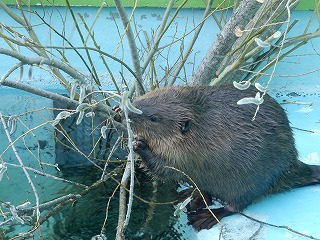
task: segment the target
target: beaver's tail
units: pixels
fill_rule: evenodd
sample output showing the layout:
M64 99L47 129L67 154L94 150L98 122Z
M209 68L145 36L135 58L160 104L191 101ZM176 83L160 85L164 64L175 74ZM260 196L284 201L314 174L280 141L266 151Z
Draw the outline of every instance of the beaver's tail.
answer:
M280 177L274 185L271 190L271 192L280 192L288 189L302 187L311 185L320 184L320 166L314 165L309 165L304 163L300 161L297 161L293 166Z

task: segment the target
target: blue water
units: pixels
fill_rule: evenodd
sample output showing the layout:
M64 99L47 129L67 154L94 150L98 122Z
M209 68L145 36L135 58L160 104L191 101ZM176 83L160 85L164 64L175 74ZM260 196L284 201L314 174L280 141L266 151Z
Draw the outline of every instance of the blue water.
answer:
M320 238L320 215L320 186L316 185L293 190L264 198L245 209L244 213L259 220L278 225L285 226L307 235ZM105 215L106 204L116 185L114 181L108 181L84 197L72 207L68 205L62 208L61 213L53 215L41 230L46 239L63 239L63 235L68 237L64 239L87 239L100 232ZM320 164L320 135L319 116L320 108L319 93L314 94L290 92L273 93L273 96L281 103L284 99L304 103L309 102L313 104L283 104L293 127L297 146L301 160L310 164ZM54 164L56 159L52 126L45 123L53 118L52 111L42 109L53 105L50 101L33 97L27 94L18 94L14 92L7 92L1 103L1 110L3 115L16 114L22 114L20 118L28 127L19 124L16 131L12 136L13 140L17 137L40 124L45 124L40 128L36 128L33 132L38 140L46 141L40 152L40 160L48 164ZM134 239L148 239L151 235L156 236L160 239L210 239L214 236L218 237L220 229L218 225L210 230L204 230L198 233L194 232L192 228L186 225L186 218L184 214L180 215L180 220L173 217L173 204L155 208L153 216L150 221L146 221L146 212L149 208L149 205L137 200L131 224L127 234ZM308 239L288 230L259 224L240 215L235 215L222 220L224 227L222 233L223 239L247 239L255 234L258 239ZM8 172L1 181L0 201L10 202L15 206L29 200L33 206L35 202L34 195L21 169L8 165ZM71 193L81 193L84 189L70 184L44 177L29 171L30 176L37 188L41 203ZM15 143L16 148L25 165L39 170L36 140L32 134L28 134ZM94 169L85 172L75 168L70 172L60 172L52 166L44 165L45 171L49 174L89 185L99 178L101 173ZM117 221L117 196L115 196L110 206L108 223L105 234L113 238ZM158 186L157 201L174 201L175 190L171 187L171 192L165 190L164 186ZM13 221L16 225L10 228L6 226L2 228L3 233L6 232L7 236L12 236L20 232L30 230L31 226L26 225L22 226ZM152 196L152 189L148 177L142 176L143 181L149 182L143 189L150 189L139 193L139 187L135 188L138 194L148 199ZM2 154L2 159L8 163L19 164L11 149ZM0 127L1 143L0 153L7 149L8 143L2 127ZM40 109L34 113L27 113L28 109ZM3 213L7 211L3 206L2 209ZM10 105L15 108L6 108Z

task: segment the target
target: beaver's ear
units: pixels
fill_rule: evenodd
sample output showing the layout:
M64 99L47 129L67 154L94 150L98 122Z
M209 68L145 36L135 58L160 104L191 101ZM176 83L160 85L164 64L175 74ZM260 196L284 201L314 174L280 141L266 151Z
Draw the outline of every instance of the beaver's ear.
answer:
M189 131L191 127L192 123L191 119L187 119L189 120L186 120L182 122L181 123L181 128L180 128L182 133L185 133Z

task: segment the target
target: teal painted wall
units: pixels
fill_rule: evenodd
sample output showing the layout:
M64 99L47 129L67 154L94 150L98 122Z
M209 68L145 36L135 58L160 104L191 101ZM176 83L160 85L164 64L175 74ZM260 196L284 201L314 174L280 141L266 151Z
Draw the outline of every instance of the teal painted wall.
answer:
M308 44L303 46L289 57L283 60L278 66L276 72L276 76L273 81L292 87L299 85L290 83L295 82L304 85L307 83L313 86L319 83L319 56L317 46L320 46L319 38L311 40ZM125 62L132 67L132 63L128 48L127 41L125 37L119 46L119 35L123 34L123 27L115 8L104 8L95 23L93 32L97 42L103 51L114 55ZM40 16L44 16L49 24L63 34L71 42L76 46L81 46L80 39L70 15L65 7L34 7ZM134 27L139 33L139 39L137 38L138 48L143 47L139 40L145 45L145 33L151 40L153 35L160 23L165 10L162 8L136 8L134 18L135 23ZM219 31L218 27L215 23L213 19L208 19L195 45L192 53L187 62L185 71L189 80L193 72L197 67ZM199 9L182 9L178 16L160 43L160 47L170 44L173 38L178 39L194 28L195 24L199 22L202 16L203 10ZM67 44L52 31L48 31L48 28L42 24L38 18L32 15L27 15L34 26L35 31L39 33L40 40L43 45L52 46L66 46ZM165 74L165 70L167 66L167 61L172 63L179 58L181 41L177 41L171 48L164 48L155 63L159 74ZM50 88L55 87L60 87L52 76L34 66L32 79L29 81L25 75L23 80L29 82L32 80L32 84ZM298 19L299 21L296 25L290 32L288 37L303 33L304 28L314 11L294 11L291 20ZM109 75L98 54L92 52L92 56L98 73L103 81L103 86L106 90L112 88ZM98 8L92 7L74 7L74 12L83 16L89 27L94 21ZM89 74L84 65L74 51L65 49L64 51L71 64L85 74ZM0 75L2 75L12 66L18 62L14 59L11 59L2 55L0 59L5 59L0 66ZM119 82L121 82L121 76L119 72L121 68L120 64L108 58L108 64ZM2 22L9 26L19 26L13 20L8 18L0 8L1 23ZM315 31L318 27L318 23L316 18L310 23L309 32ZM127 71L123 71L128 82L133 81L133 76ZM189 34L185 39L184 45L187 46L193 34ZM9 79L18 78L19 72L17 71L12 74ZM131 13L131 8L125 8L129 16ZM87 46L94 46L92 41L88 41ZM83 23L80 23L80 26L86 34ZM83 56L85 59L85 51L79 50ZM1 46L6 46L2 39L0 41Z
M131 7L136 6L138 7L165 8L168 4L170 0L160 0L156 1L152 0L139 0L135 1L129 0L122 0L122 4L126 7ZM98 0L69 0L69 4L72 6L98 6L105 5L110 7L114 6L114 1L110 0L104 0L106 1ZM184 0L176 1L174 6L177 7L183 3L185 8L205 8L205 2L197 0ZM27 2L31 5L42 5L51 6L53 2L55 6L66 6L66 0L56 0L52 1L44 0L30 0ZM300 10L308 10L315 9L315 0L305 0L299 2L297 9ZM213 8L219 5L223 7L223 8L232 6L234 1L217 0L213 2ZM4 0L3 3L15 5L17 0ZM318 6L319 8L319 3L316 3Z

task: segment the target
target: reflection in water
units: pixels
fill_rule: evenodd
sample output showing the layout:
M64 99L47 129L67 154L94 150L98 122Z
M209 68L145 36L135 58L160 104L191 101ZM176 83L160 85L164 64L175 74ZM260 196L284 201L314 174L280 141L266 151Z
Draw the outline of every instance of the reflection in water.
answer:
M113 155L108 163L107 172L112 174L112 177L88 191L75 203L66 205L53 215L55 221L52 234L55 239L90 239L94 236L100 234L107 212L108 218L103 233L109 239L114 239L118 220L118 214L119 190L113 195L114 190L117 188L118 184L114 179L120 182L122 175L127 153L124 149L119 147ZM107 139L100 138L100 129L103 125L101 120L96 117L92 118L84 118L80 125L75 125L76 117L72 116L63 121L56 132L56 160L62 170L61 174L63 178L90 186L101 178L102 170L92 164L85 155L90 157L88 158L103 169L105 163L109 155L110 148L112 148L118 137L117 132L110 127L107 132ZM126 239L182 239L179 233L173 227L177 219L173 216L174 210L174 203L177 194L176 190L177 186L171 183L155 183L142 169L136 169L135 192L135 197L129 225L126 234ZM63 194L72 193L81 193L84 189L73 185L72 188L68 187ZM146 203L138 198L141 198L151 203ZM56 102L54 108L59 108ZM80 150L84 155L82 155L77 151ZM168 204L155 204L168 202ZM108 201L110 202L107 210Z

